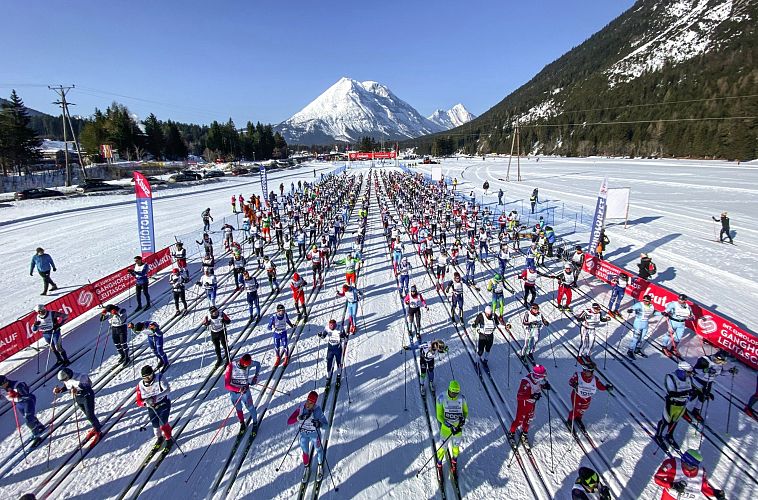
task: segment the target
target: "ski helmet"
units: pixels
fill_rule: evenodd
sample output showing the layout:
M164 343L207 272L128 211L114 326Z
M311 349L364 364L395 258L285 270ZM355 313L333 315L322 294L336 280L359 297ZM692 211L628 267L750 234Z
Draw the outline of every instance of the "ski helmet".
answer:
M298 273L296 271L291 278L295 281L299 281L300 277Z
M702 461L702 457L701 453L697 450L693 449L688 449L682 456L682 462L692 467L697 467Z
M141 377L145 378L146 377L151 377L154 375L154 371L151 365L146 365L141 368Z
M177 248L182 248L183 246L183 242L179 241L177 241L176 244Z
M37 304L34 309L34 311L38 313L42 313L46 311L45 305L43 304Z
M492 307L489 305L487 305L484 311L485 315L490 316L492 313Z
M178 268L174 268L172 271L173 274L177 275L181 272L180 271Z
M73 371L69 368L63 368L57 372L57 379L60 381L65 381L71 379L73 376Z
M310 391L307 397L306 401L315 405L317 403L318 399L318 393L315 391Z
M728 355L726 351L722 349L718 350L713 356L712 360L718 364L725 364L727 361L727 355Z
M252 363L252 358L250 354L249 353L245 353L240 357L239 362L239 366L244 368L249 367Z
M497 282L501 281L502 278L500 274L498 273L497 272L494 276L494 280Z
M460 392L460 386L459 382L455 380L451 380L448 387L448 392L450 393L459 394Z
M592 469L588 467L579 467L578 477L575 483L580 484L589 488L592 489L598 484L599 480L598 474Z
M678 299L681 302L683 302L687 300L688 298L686 294L679 294Z
M546 368L542 365L535 365L533 368L532 372L533 378L537 379L541 379L545 377L546 377Z
M693 368L689 362L685 361L682 361L678 363L677 368L682 371L688 373L693 371Z

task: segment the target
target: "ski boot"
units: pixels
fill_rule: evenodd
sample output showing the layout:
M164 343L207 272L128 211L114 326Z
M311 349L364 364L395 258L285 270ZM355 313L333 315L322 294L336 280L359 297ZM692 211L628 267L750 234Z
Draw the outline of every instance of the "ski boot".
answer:
M247 428L247 425L244 420L239 421L240 426L239 431L240 434L244 433Z
M581 417L576 417L574 420L574 425L579 427L583 432L586 432L586 429Z
M216 362L215 364L215 368L221 367L223 363L222 358L218 357Z
M633 352L636 354L636 355L645 358L649 357L648 356L642 349L638 348Z
M450 472L454 477L457 476L457 458L452 458L451 456L450 468Z
M699 409L695 408L692 412L692 416L697 422L702 423L704 420L702 415L701 414Z
M34 449L38 447L44 441L44 437L41 435L36 435L31 441L29 445L30 449Z
M277 354L274 361L274 367L278 367L280 363L280 356Z
M318 465L316 477L316 481L322 481L323 479L324 474L323 473L323 465L324 464L320 463Z
M754 410L750 407L746 406L744 409L744 412L749 416L754 419L758 420L758 416Z
M285 354L282 360L282 366L285 367L288 365L289 359L289 358L288 354Z
M443 481L443 474L442 463L443 462L438 459L436 459L436 464L435 462L438 480Z
M161 367L159 371L161 373L165 373L165 371L169 368L170 364L171 363L167 363Z
M665 438L666 443L673 449L676 450L680 450L680 445L675 439L673 435L674 434L667 434Z
M634 350L628 349L626 354L631 360L635 360L636 359Z

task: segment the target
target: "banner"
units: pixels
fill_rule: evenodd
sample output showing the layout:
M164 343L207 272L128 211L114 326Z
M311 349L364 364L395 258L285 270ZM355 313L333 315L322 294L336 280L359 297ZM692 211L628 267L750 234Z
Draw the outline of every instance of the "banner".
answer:
M112 159L113 157L113 153L112 146L108 144L104 144L100 146L101 157L102 156L107 160Z
M259 171L260 175L260 181L263 198L268 206L269 193L267 183L267 172L265 166L261 166Z
M607 178L604 178L601 184L598 197L590 236L588 252L590 256L596 256L598 244L600 243L600 234L603 228L604 224L606 210L607 184Z
M146 177L141 172L133 171L136 198L138 230L138 236L142 258L152 255L155 251L155 237L153 220L152 193L151 187Z
M396 156L396 151L390 151L386 152L349 152L348 154L349 160L363 160L386 159L395 159L397 155Z
M758 370L758 337L751 332L739 327L729 320L718 314L689 301L695 320L686 322L686 326L713 345L728 351L736 358L745 364ZM611 275L617 275L622 272L632 277L625 293L638 301L647 294L652 295L652 302L656 310L663 311L668 303L677 300L679 294L661 286L637 277L628 271L609 262L595 257L586 257L583 270L608 283Z
M431 170L431 180L434 181L438 181L442 180L443 176L442 175L442 167L438 166L433 166Z
M606 205L607 206L605 218L608 219L622 219L626 220L628 216L628 212L630 196L630 187L624 187L622 188L610 188L607 190Z

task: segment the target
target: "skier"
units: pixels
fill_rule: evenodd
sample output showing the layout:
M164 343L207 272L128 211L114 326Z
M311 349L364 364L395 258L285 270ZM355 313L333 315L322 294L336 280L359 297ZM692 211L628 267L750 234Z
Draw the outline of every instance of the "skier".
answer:
M592 469L587 467L581 466L578 471L578 476L573 486L571 500L611 500L611 494L609 489L606 485L600 484L599 477L597 473Z
M461 324L464 320L463 315L463 285L460 273L456 271L453 276L453 280L448 282L445 288L445 294L450 293L451 311L451 316L454 323L456 322L455 310L457 305Z
M668 326L668 335L663 337L662 344L662 351L667 357L681 356L678 350L678 345L683 335L686 328L686 321L695 319L691 308L687 302L688 297L684 294L679 294L677 301L672 301L666 304L665 311L661 314L667 318Z
M285 255L285 259L287 263L287 270L289 271L290 269L294 270L296 266L295 267L294 254L295 242L289 233L285 234L283 246Z
M215 367L218 367L224 364L221 353L221 346L223 343L225 363L228 363L230 358L229 351L227 333L227 325L231 324L231 320L226 313L221 311L215 306L210 306L208 315L206 315L200 325L209 328L211 340L213 344L217 359Z
M489 255L489 247L488 245L489 235L485 228L486 227L481 227L478 235L479 247L479 257L482 262L487 262Z
M153 428L155 437L157 438L156 447L162 445L164 441L172 441L172 429L169 423L171 407L171 402L168 396L170 389L168 381L164 380L162 373L155 373L151 365L144 365L141 370L141 380L138 384L136 390L136 404L140 407L146 407L148 411L148 417Z
M440 426L440 438L444 441L450 441L449 447L451 460L450 467L452 475L457 474L457 459L459 455L462 436L462 430L469 416L468 407L465 396L461 394L460 384L455 380L451 380L446 393L441 394L437 397L436 410L436 416ZM446 451L444 447L440 447L437 452L436 463L438 476L441 477L442 462Z
M297 313L298 318L304 315L307 319L307 311L305 305L305 294L304 289L307 283L296 271L292 276L292 279L290 284L290 288L292 292L293 300Z
M474 247L472 242L467 248L466 257L466 272L464 281L468 284L475 285L475 264L477 257Z
M163 349L164 340L162 331L157 323L152 321L144 321L146 322L129 323L127 327L137 334L145 330L147 337L149 346L155 355L159 360L157 367L163 374L170 364L166 355Z
M715 488L708 482L705 470L700 467L702 456L698 450L689 449L679 458L669 458L664 461L654 476L655 483L664 488L662 493L661 500L677 500L683 498L695 498L700 494L720 500L726 499L723 491Z
M177 249L170 254L174 260L175 268L178 269L182 272L189 278L189 272L187 264L186 251L181 241L177 241L175 245Z
M57 273L57 269L51 256L45 253L44 248L38 247L35 252L35 255L32 257L30 269L30 276L32 276L35 269L42 278L43 282L43 292L39 295L47 295L49 286L49 291L54 291L58 289L57 285L51 280L50 275L51 271Z
M4 375L0 375L0 396L4 397L11 403L14 413L19 412L24 418L25 423L32 433L33 438L31 442L31 449L36 448L44 439L43 434L46 427L37 419L35 411L36 401L36 397L30 390L27 383L16 381L9 379ZM16 413L16 420L18 418Z
M599 259L603 260L603 254L606 249L608 244L610 244L610 240L605 233L604 227L600 232L599 237L599 241L598 245L596 249L596 253Z
M635 303L627 312L634 315L633 329L627 353L628 358L635 359L635 354L646 358L647 356L644 352L644 346L649 334L649 323L652 318L658 317L662 317L661 313L655 309L652 303L652 296L648 294L643 296L643 301Z
M237 212L236 200L236 196L232 194L231 199L231 204L233 213L236 214Z
M540 313L539 304L533 304L530 308L524 315L522 319L522 324L524 331L524 344L521 351L520 356L522 360L527 358L534 363L534 353L539 337L539 332L542 326L547 326L550 324L544 316Z
M195 283L197 286L201 286L205 291L208 302L211 306L215 306L215 302L217 293L217 281L215 275L211 273L210 269L206 268L205 267L204 272L199 281Z
M354 334L357 329L357 323L358 301L363 298L363 293L354 285L344 284L340 292L339 288L336 292L338 296L346 297L346 313L349 319L349 333Z
M649 281L650 279L657 271L656 265L652 262L652 258L646 253L641 253L640 257L640 261L637 265L638 269L638 275L641 279Z
M229 362L226 368L224 378L225 389L230 392L230 398L236 410L236 414L240 425L240 432L245 432L246 426L242 407L243 403L249 412L252 424L253 432L257 430L258 421L256 408L251 395L250 386L258 384L258 377L261 366L259 362L252 360L250 353L245 353L235 362ZM250 374L251 366L254 370L254 374Z
M534 194L530 195L529 200L531 207L531 214L534 214L535 206L537 202L537 196L534 192L532 193Z
M310 252L306 256L307 260L311 261L313 285L314 289L319 282L321 287L323 284L323 267L322 262L324 259L324 253L320 250L316 244L314 244Z
M428 307L425 300L422 295L418 292L415 283L410 288L410 292L404 299L405 304L408 305L408 314L409 337L412 337L413 326L415 326L416 336L420 341L421 315L420 310L422 306L428 311Z
M428 376L430 389L433 395L435 393L434 378L434 368L436 357L448 352L448 347L443 340L439 339L431 342L415 343L402 347L406 350L419 350L420 376L420 388L422 396L426 396L426 381Z
M681 361L674 372L666 375L664 381L666 393L664 410L661 419L657 422L655 440L664 451L668 451L669 445L678 450L681 446L675 441L674 432L680 418L686 414L686 403L697 395L697 390L694 389L691 381L692 367L687 361Z
M128 271L135 279L135 294L137 305L136 312L142 309L142 300L140 294L141 292L144 296L146 301L145 309L149 309L151 306L151 301L148 290L149 280L148 276L149 268L146 263L143 262L141 256L135 256L134 259L135 263L133 268Z
M504 242L499 245L501 246L497 255L499 267L499 273L501 276L505 276L507 266L511 257L512 249L507 245L508 244Z
M613 274L609 275L609 277L611 288L611 293L608 305L608 316L615 317L620 320L622 319L619 310L621 306L621 302L624 296L626 288L629 283L629 275L622 272L617 275Z
M62 344L60 328L67 318L67 314L56 311L48 311L43 304L38 304L35 308L37 315L32 326L32 332L36 333L40 331L44 339L55 356L58 364L65 366L70 364Z
M70 368L63 368L57 372L57 379L63 383L63 386L53 386L53 393L57 395L67 390L70 392L75 403L85 416L92 426L92 428L86 435L82 443L85 443L92 438L91 447L95 446L99 441L102 435L101 429L101 425L95 413L95 396L90 378L85 374L74 373Z
M347 342L347 335L343 327L337 328L337 323L335 319L330 319L326 328L317 334L322 339L327 338L326 371L327 371L326 380L327 384L330 382L333 371L333 366L336 360L337 370L337 378L341 377L343 364L343 360L342 355Z
M572 298L572 290L576 285L576 277L573 271L573 268L571 264L567 263L564 268L563 272L553 277L559 283L556 296L557 308L561 311L569 311ZM563 301L564 296L566 300L564 306Z
M604 314L599 303L595 302L591 308L586 308L574 315L575 319L581 322L580 327L580 343L578 351L577 361L582 364L588 364L591 360L591 352L595 342L596 336L596 329L603 323L610 321L610 318Z
M696 398L692 398L687 405L687 410L684 417L690 423L693 417L699 422L703 422L704 417L702 414L703 405L706 399L713 400L714 396L712 390L715 381L724 371L724 367L727 362L727 352L723 350L719 350L711 355L704 355L699 357L693 368L693 384L698 393ZM736 367L733 367L728 370L729 373L736 373Z
M236 250L232 252L232 256L229 261L229 267L233 274L233 280L235 284L235 291L240 290L244 285L243 281L242 276L245 271L246 262L246 258L240 252Z
M127 334L127 313L125 309L112 304L107 304L103 309L100 315L100 322L108 320L110 327L113 343L120 356L118 363L126 367L130 362L128 341Z
M196 240L196 245L202 245L205 254L211 256L209 257L214 257L213 245L213 241L206 231L203 235L201 242Z
M251 276L249 272L245 271L243 275L243 281L246 292L246 299L249 307L250 319L252 321L260 317L260 307L258 290L259 288L259 284L255 276Z
M727 212L722 212L719 219L712 217L713 221L721 223L721 229L719 235L719 240L722 244L724 241L724 235L729 239L729 243L734 243L731 235L730 226L730 220Z
M279 294L280 289L277 277L277 267L275 261L267 256L264 259L264 264L270 286L273 292Z
M276 355L274 365L276 368L281 361L284 367L288 364L289 357L288 346L288 339L287 328L290 327L294 330L295 326L291 321L287 313L283 304L278 304L275 312L270 318L268 326L268 331L273 334L273 338Z
M573 268L575 282L578 281L580 275L582 270L585 258L586 257L580 245L576 245L575 248L575 253L570 256L569 261Z
M596 367L594 362L589 362L582 367L582 371L574 373L568 383L572 388L572 408L568 414L567 425L572 432L573 430L573 424L577 425L583 432L585 428L582 418L584 414L588 409L591 403L592 397L597 390L604 391L611 391L614 386L609 383L605 384L595 376L594 371Z
M500 321L498 315L494 313L493 308L487 304L483 313L478 313L471 326L476 330L478 337L477 353L479 357L477 367L481 366L487 371L489 371L488 364L488 357L494 342L494 332L497 327L498 322Z
M546 370L544 366L540 365L535 365L530 373L523 377L520 383L517 395L517 411L516 416L511 425L509 431L510 438L515 440L515 432L520 427L522 431L522 436L528 438L529 427L534 415L536 402L542 395L542 390L546 391L552 389L549 383L546 379Z
M172 288L172 292L175 306L175 313L176 317L180 314L179 303L181 301L184 307L184 313L186 313L188 308L186 300L186 294L185 285L189 280L188 276L181 274L180 269L174 268L169 278L169 282Z
M409 286L409 274L412 267L409 262L407 257L403 257L395 271L399 279L398 289L401 296L404 296L408 294Z
M533 264L522 271L519 277L523 282L524 299L523 302L524 307L528 308L533 305L535 305L536 297L536 283L537 277L543 274L537 271Z
M308 393L306 401L293 412L288 419L288 425L292 425L299 422L300 444L304 466L307 468L310 464L310 460L311 446L315 449L318 467L317 480L320 480L323 476L322 466L324 458L324 454L321 437L321 429L326 427L328 423L322 409L318 404L318 394L315 390Z
M503 205L503 201L502 201L504 194L504 193L501 187L498 192L498 205Z
M497 312L498 316L502 318L505 305L503 280L501 275L499 273L495 273L494 278L487 283L487 290L492 293L491 306L491 310Z

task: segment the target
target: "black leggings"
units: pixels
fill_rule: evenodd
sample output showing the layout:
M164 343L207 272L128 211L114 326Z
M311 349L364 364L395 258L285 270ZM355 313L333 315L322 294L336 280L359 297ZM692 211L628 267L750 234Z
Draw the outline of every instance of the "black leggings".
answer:
M211 331L211 338L217 358L220 362L222 360L221 351L221 346L223 343L225 354L227 361L229 360L229 355L228 346L226 342L226 338L225 331L223 330L216 332Z

